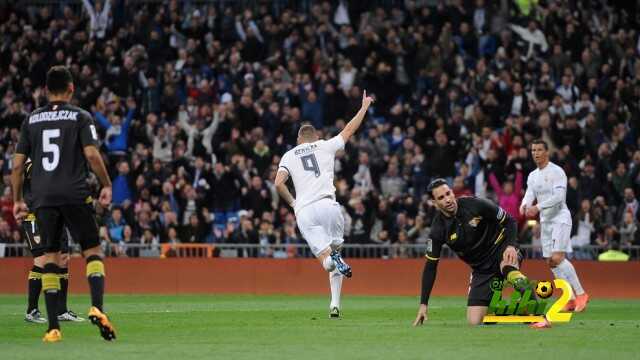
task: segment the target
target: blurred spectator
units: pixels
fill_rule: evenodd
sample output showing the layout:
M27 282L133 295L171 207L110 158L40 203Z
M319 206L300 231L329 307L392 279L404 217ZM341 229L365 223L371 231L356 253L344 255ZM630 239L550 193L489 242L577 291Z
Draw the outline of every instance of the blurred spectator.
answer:
M380 180L380 184L382 195L389 197L396 197L405 192L406 181L398 174L398 165L390 163L388 167L387 171Z
M204 224L202 224L197 214L193 213L188 216L188 223L182 226L179 237L181 239L180 243L204 243L208 232L209 231ZM173 238L168 238L169 243L176 240Z
M522 197L523 183L523 173L518 169L515 176L515 183L511 181L505 181L501 186L494 172L491 172L489 176L489 182L498 199L498 204L518 222L521 223L522 216L519 211L519 208Z
M129 165L126 161L122 161L117 165L118 174L113 180L113 205L120 205L127 201L131 202L133 199L133 195L131 187L131 182L130 169Z
M258 257L269 257L273 256L273 251L267 246L276 244L276 237L273 231L273 227L271 223L265 220L262 220L258 232L259 244L263 247L259 250Z
M591 252L583 247L591 245L594 237L596 228L595 223L597 221L594 217L591 207L591 203L588 199L584 199L581 203L579 212L573 217L573 221L571 242L573 247L573 255L576 259L585 260L589 260L593 259Z
M104 39L108 28L111 24L110 14L111 8L111 0L105 0L104 3L99 0L95 1L95 6L91 4L90 0L82 0L85 11L89 14L90 20L90 38Z
M365 244L369 243L370 235L372 224L372 218L370 210L367 209L361 198L354 198L349 203L348 210L352 220L351 232L349 235L349 239L351 243L361 244Z
M623 246L628 246L633 245L638 242L636 242L636 235L638 227L637 222L630 212L626 212L624 215L623 220L619 227L620 231L620 241Z
M124 230L127 225L122 215L122 210L119 208L114 208L111 212L111 216L107 223L108 235L110 240L112 244L117 245L123 242L124 236Z

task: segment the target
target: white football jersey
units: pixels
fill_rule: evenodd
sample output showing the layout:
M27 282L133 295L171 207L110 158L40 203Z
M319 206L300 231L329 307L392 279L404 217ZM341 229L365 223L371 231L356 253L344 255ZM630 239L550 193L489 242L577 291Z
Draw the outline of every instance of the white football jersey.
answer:
M527 188L523 202L528 208L536 199L540 210L540 222L547 222L562 223L571 225L572 221L570 212L566 204L567 178L563 169L550 161L543 169L536 169L529 174L527 180Z
M321 140L311 143L303 143L288 151L283 156L279 165L279 170L283 170L287 171L292 179L295 189L296 194L295 209L296 212L305 206L310 204L320 199L328 197L335 199L334 172L335 155L337 151L343 148L345 144L341 135L337 135L329 140Z

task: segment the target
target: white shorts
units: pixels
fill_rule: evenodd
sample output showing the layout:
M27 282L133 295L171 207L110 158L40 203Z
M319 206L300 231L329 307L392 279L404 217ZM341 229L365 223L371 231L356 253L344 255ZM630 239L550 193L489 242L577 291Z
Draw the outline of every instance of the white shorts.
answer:
M544 258L550 258L553 252L559 252L572 253L572 247L570 235L572 226L568 224L560 223L543 222L541 225L541 237L542 253Z
M337 202L330 198L326 198L317 201L305 206L296 213L296 217L298 228L310 247L312 252L316 257L324 250L328 248L335 249L339 248L344 242L344 220L341 207Z

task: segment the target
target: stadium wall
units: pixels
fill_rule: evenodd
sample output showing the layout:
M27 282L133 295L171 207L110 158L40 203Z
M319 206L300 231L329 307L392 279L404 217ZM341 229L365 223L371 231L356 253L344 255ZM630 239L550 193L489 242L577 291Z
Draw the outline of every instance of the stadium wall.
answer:
M108 293L132 294L146 293L151 294L228 293L241 294L289 294L293 295L328 294L327 275L315 259L289 259L285 260L265 259L131 259L109 258L106 263ZM373 259L349 259L354 271L354 278L345 280L343 290L346 294L359 295L400 295L417 296L424 262L419 259L395 260ZM593 298L640 298L640 262L606 263L591 261L573 261L585 288ZM469 268L458 260L443 259L440 263L433 295L466 295L469 277ZM31 258L0 258L0 293L11 294L26 294L26 275L33 264ZM70 291L74 293L88 293L88 287L84 277L84 261L80 258L71 260L70 273ZM551 279L552 275L544 261L525 261L523 269L532 279Z

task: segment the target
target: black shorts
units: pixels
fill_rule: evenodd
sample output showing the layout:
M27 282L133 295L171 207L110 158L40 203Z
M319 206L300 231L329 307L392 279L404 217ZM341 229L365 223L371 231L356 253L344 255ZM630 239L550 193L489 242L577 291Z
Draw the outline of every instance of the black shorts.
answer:
M493 293L493 288L492 283L502 282L504 279L500 269L500 264L502 260L503 253L506 248L505 247L498 251L498 256L492 260L490 268L483 267L483 270L472 270L470 281L467 306L489 306ZM521 251L517 248L518 257L518 261L521 266L523 259Z
M24 232L29 250L34 258L39 257L44 255L46 249L45 245L41 240L40 232L34 216L26 218L28 219L22 222L22 228ZM63 253L70 253L70 241L71 241L68 230L65 228L62 235L60 251Z
M98 231L98 227L95 218L93 207L87 204L80 205L65 205L53 207L41 207L36 210L36 221L40 230L41 241L45 247L45 252L56 252L60 251L62 247L61 240L64 227L68 228L71 236L81 247L83 251L100 245Z

